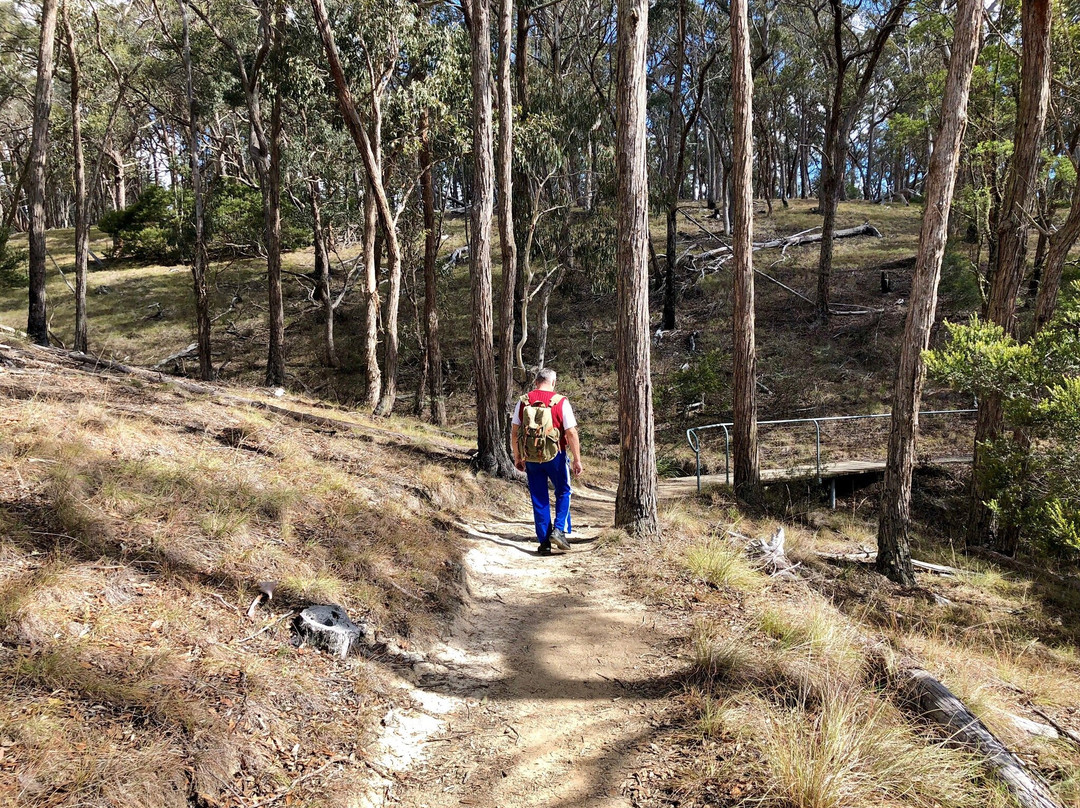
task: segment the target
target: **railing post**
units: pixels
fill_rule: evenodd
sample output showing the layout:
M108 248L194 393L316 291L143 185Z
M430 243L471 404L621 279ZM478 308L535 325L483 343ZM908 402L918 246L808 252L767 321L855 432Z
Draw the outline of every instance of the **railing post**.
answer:
M694 432L694 444L696 468L696 483L697 493L701 494L701 474L700 451L700 437Z
M732 481L730 453L730 430L726 427L724 428L725 436L725 481L726 485L732 485Z
M820 423L817 419L813 419L815 427L816 459L816 473L818 485L822 482L821 456L821 448Z

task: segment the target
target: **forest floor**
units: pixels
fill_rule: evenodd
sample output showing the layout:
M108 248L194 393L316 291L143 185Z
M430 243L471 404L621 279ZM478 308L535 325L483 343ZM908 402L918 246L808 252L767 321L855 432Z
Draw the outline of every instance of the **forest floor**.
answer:
M1026 574L952 553L946 543L922 540L920 557L956 566L953 576L922 575L916 590L896 589L858 562L836 564L821 556L872 547L872 521L857 510L812 510L797 520L742 515L722 489L662 502L663 541L641 544L611 529L614 468L598 459L576 489L571 552L537 557L523 488L471 475L464 441L406 418L377 421L293 395L275 396L235 386L187 389L173 382L81 369L61 354L13 344L0 350L3 442L0 463L0 670L8 697L0 710L0 801L31 806L450 806L927 806L1002 808L1011 803L976 761L904 714L894 696L879 686L858 638L869 636L917 659L947 683L1052 786L1065 806L1080 806L1080 745L1030 734L1016 718L1080 732L1079 594L1051 575ZM309 602L335 602L378 629L381 643L364 655L339 660L290 643L289 616ZM743 556L744 536L765 537L783 524L791 557L802 564L798 582L768 577ZM948 472L921 475L917 511L930 522L958 483ZM281 580L274 601L245 614L259 580Z

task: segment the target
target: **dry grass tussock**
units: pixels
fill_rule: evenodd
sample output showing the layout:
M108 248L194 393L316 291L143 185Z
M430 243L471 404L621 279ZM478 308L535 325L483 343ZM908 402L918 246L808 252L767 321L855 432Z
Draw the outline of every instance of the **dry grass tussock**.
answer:
M290 797L310 805L339 805L369 774L361 763L376 715L386 711L381 662L352 658L345 662L289 645L288 613L310 602L335 602L407 644L427 636L457 601L460 582L459 545L441 526L453 514L492 504L461 464L440 466L423 460L425 446L444 439L417 426L415 442L402 432L395 443L321 428L165 388L70 371L1 370L0 392L0 672L7 694L0 708L0 804L51 806L247 805L299 785ZM244 614L260 580L281 581L273 601L250 622Z
M874 628L804 583L771 579L746 560L741 542L730 535L768 536L776 523L739 516L739 522L714 521L718 512L683 503L661 514L668 530L664 569L654 569L655 576L671 581L681 572L682 588L669 592L669 603L681 604L693 625L690 641L691 683L684 697L684 746L694 751L681 773L673 797L693 804L760 805L782 808L839 808L843 806L1004 806L1011 802L995 783L988 782L980 762L969 754L948 747L941 738L900 711L880 685L866 655L860 635L875 634ZM816 538L795 525L786 526L793 552L804 559L812 556Z

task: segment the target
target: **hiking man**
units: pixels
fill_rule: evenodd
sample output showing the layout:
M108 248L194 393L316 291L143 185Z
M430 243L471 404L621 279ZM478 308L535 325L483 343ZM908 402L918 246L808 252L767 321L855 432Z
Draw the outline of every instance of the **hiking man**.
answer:
M576 417L568 400L555 392L556 374L554 370L542 369L536 374L533 390L520 398L512 417L511 443L516 467L526 472L531 496L539 555L548 555L553 544L563 551L571 548L565 536L571 532L570 509L570 474L580 475L583 471ZM555 501L555 515L552 521L548 486L549 480L554 487Z

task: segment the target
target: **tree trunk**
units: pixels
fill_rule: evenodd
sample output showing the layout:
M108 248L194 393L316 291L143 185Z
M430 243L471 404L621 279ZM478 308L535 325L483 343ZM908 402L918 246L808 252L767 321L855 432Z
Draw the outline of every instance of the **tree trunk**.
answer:
M75 37L65 5L62 13L66 32L66 41L70 67L70 98L72 122L73 168L74 181L75 257L75 322L74 351L88 352L88 324L86 306L86 298L89 240L89 234L84 153L83 149L80 86L81 79Z
M265 192L269 336L266 381L267 386L276 387L284 386L286 380L284 349L284 315L281 278L281 194L282 94L279 87L273 89L271 99L271 112L268 181ZM274 52L281 53L283 48L285 13L283 0L277 0L274 21Z
M324 362L329 367L336 368L341 365L336 350L334 331L335 308L331 290L331 272L325 232L322 224L319 185L318 178L311 178L308 183L313 225L312 231L314 250L316 293L323 306L324 320Z
M953 25L954 33L936 147L932 153L928 176L926 202L917 257L894 391L884 493L878 531L877 570L892 580L908 587L915 584L908 537L912 478L916 455L916 439L922 387L925 376L924 352L928 347L935 315L941 268L948 236L948 225L966 121L971 78L980 40L982 6L979 0L960 0Z
M196 325L200 380L209 381L214 377L211 341L211 325L206 274L208 266L208 257L205 239L204 203L198 142L197 103L195 99L186 0L179 0L182 25L182 43L188 113L188 148L193 187L195 214L195 243L192 270L193 289L196 307Z
M52 100L52 82L54 67L54 51L58 6L57 0L43 0L34 103L34 115L29 160L29 169L27 194L30 214L29 241L29 298L27 334L38 345L49 345L46 293L45 189L49 122Z
M474 158L470 270L472 313L472 335L476 392L478 451L474 462L478 470L508 478L516 476L514 467L501 440L502 424L494 360L491 255L491 231L494 189L494 163L492 145L492 119L490 21L489 0L471 0L470 34L472 55L471 76L473 91L473 152Z
M760 496L759 456L757 439L754 277L752 258L753 224L752 167L753 77L751 67L747 0L731 0L730 31L732 48L733 143L734 231L732 240L733 260L733 336L734 478L736 495L743 501L755 502Z
M374 410L378 403L381 395L382 376L378 361L378 327L380 303L378 284L376 254L376 233L378 225L375 198L370 182L368 182L365 189L363 214L364 218L363 249L365 272L365 357L366 379L366 405Z
M433 171L429 109L423 108L420 114L419 129L421 174L420 178L425 234L424 267L425 291L424 315L431 412L431 421L439 427L446 426L446 409L439 338L439 321L438 317L436 263L438 248L438 236L435 213Z
M1021 18L1023 43L1019 100L1013 154L997 229L996 263L992 274L986 315L988 320L1003 327L1008 335L1017 336L1016 303L1024 274L1031 205L1030 189L1034 187L1040 161L1042 136L1049 103L1051 5L1049 0L1026 0L1022 3ZM967 541L968 545L982 545L993 542L995 533L993 515L986 503L993 497L984 482L985 444L1000 436L1003 426L1003 407L999 397L991 394L980 401L970 496Z
M499 316L500 340L498 391L501 424L505 439L509 441L509 413L513 403L514 329L514 310L517 267L517 249L515 239L512 201L514 192L512 174L513 152L513 110L510 55L511 45L512 0L498 0L498 45L499 51L498 74L499 133L497 154L499 235L501 252L502 282Z
M829 316L830 304L831 273L833 258L835 228L841 189L844 179L844 165L846 161L846 148L840 135L833 131L830 146L825 153L830 156L823 161L819 191L819 204L823 218L820 246L816 299L816 306L818 317L824 319ZM827 128L827 142L831 139Z
M844 177L847 159L849 134L871 84L877 63L892 33L900 22L910 0L894 0L869 44L855 54L843 54L844 6L840 0L830 0L833 26L834 58L837 70L832 100L827 118L819 199L823 220L816 304L819 318L827 318L829 314L830 281L833 253L833 240L838 204L845 192ZM846 92L845 87L847 71L854 59L863 56L865 61L853 92Z
M617 0L616 165L617 277L617 314L616 329L619 429L620 441L619 482L616 499L615 525L641 537L659 536L652 400L647 258L648 224L648 186L646 172L646 65L649 9L647 0Z
M663 282L664 295L663 301L662 328L666 330L674 329L676 325L676 297L677 293L675 277L675 265L677 261L677 222L678 202L677 198L674 202L670 202L665 215L666 230L664 275Z

